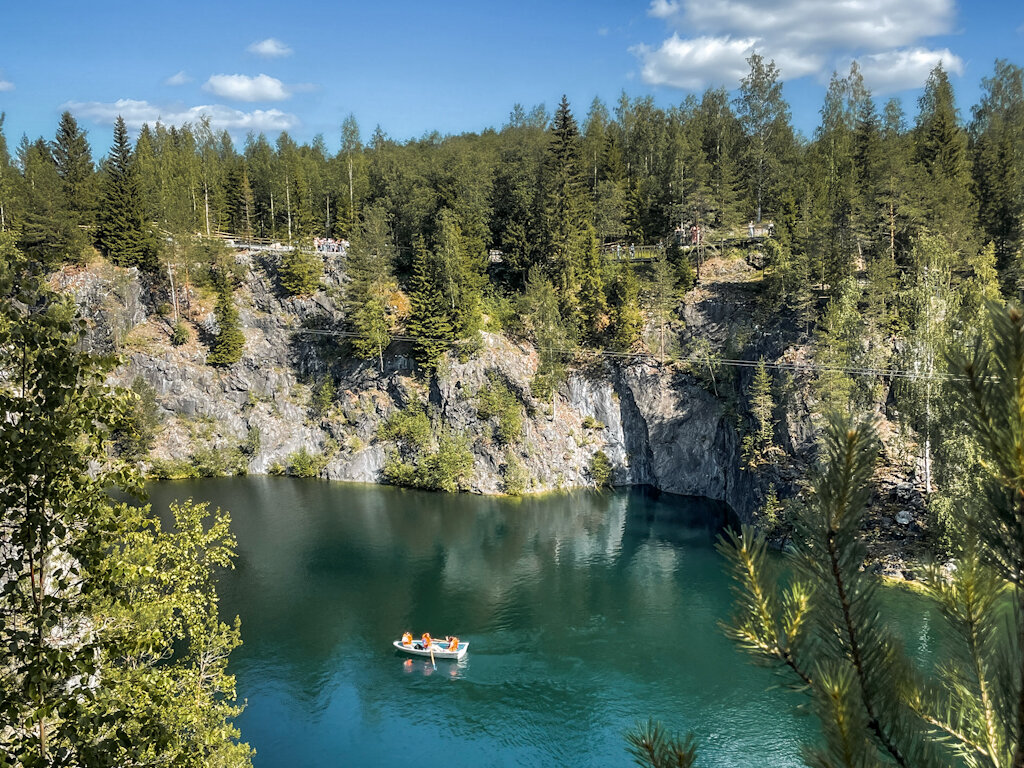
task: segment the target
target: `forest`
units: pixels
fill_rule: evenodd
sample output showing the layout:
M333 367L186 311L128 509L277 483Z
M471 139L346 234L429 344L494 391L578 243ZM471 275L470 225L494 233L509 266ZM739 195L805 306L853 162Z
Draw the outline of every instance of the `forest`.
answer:
M284 291L301 295L317 289L324 258L310 247L315 237L347 241L345 303L351 353L380 363L392 337L412 338L419 369L428 374L453 345L469 354L478 329L502 332L532 341L541 353L535 395L550 394L574 356L590 350L681 359L735 357L757 361L757 335L773 330L812 348L819 410L888 411L921 444L929 503L943 529L950 524L954 504L976 492L970 470L978 453L942 394L947 353L971 341L986 301L1016 295L1024 283L1024 69L998 60L968 118L958 110L950 81L940 65L929 76L912 117L895 98L878 106L856 66L831 79L813 137L795 133L777 66L755 54L734 95L715 88L663 110L649 97L622 97L612 109L596 98L579 121L564 96L554 112L515 104L501 130L393 141L378 126L366 142L353 115L343 120L337 153L322 135L302 146L289 136L248 135L241 149L204 119L193 125L143 125L134 142L119 119L107 155L96 163L84 131L70 113L63 114L53 140L22 137L12 155L0 132L0 229L12 231L20 252L50 269L101 254L115 265L140 268L172 306L175 344L191 335L178 309L183 287L203 280L217 292L218 337L207 362L228 366L239 358L243 342L231 296L238 280L222 238L294 245L281 258L278 279ZM698 283L704 258L724 251L760 260L757 324L730 349L681 348L676 339L684 293ZM771 444L771 384L761 375L768 413L758 418L763 454ZM770 223L772 236L740 249L714 248ZM658 246L644 264L612 257L645 244Z

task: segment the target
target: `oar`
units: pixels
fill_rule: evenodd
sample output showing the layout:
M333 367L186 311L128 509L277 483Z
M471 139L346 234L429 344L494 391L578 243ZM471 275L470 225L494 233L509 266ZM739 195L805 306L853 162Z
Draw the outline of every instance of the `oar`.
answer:
M434 658L433 645L433 639L431 639L430 646L430 655L433 667L436 671L436 663Z

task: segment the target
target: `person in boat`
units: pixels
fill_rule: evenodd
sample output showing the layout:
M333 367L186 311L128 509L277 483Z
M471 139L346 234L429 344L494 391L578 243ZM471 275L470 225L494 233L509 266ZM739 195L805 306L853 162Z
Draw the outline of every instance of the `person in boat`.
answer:
M402 636L402 645L407 647L412 645L412 636L411 632L406 631Z
M446 637L449 643L447 649L450 652L455 652L458 650L459 642L458 637L454 636Z
M431 637L428 633L424 633L421 638L421 645L423 650L427 650L430 648L432 641Z

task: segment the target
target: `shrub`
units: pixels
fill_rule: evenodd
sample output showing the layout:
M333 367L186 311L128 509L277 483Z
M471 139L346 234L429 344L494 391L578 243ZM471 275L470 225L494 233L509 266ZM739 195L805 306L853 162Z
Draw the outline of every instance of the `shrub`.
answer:
M468 447L465 437L452 434L441 435L437 451L422 452L410 459L404 459L396 452L391 452L386 460L383 472L386 479L392 484L400 486L451 492L467 490L472 476L473 456Z
M511 496L521 496L525 491L527 486L528 478L526 471L521 461L515 454L510 451L506 455L506 459L503 471L503 484L504 492Z
M245 443L241 447L242 453L251 457L259 453L261 446L261 432L258 426L250 426L247 435Z
M609 486L612 478L613 471L613 467L610 460L604 452L599 450L593 456L590 463L589 472L596 486L600 488Z
M171 344L175 346L181 346L189 342L191 338L191 333L187 325L184 322L180 321L174 324L170 338Z
M334 402L335 393L335 389L332 377L329 374L323 378L319 382L313 389L310 404L313 415L317 418L323 418L329 413Z
M283 254L279 270L279 276L282 287L292 296L307 295L318 289L323 271L323 259L318 253L301 249L296 249Z
M166 459L152 458L148 475L151 479L170 480L194 478L199 476L195 466L190 459Z
M244 346L245 338L240 326L239 315L229 288L224 288L218 292L218 299L214 310L218 331L207 357L207 364L227 366L234 364L240 360Z
M326 469L327 457L322 454L308 453L307 448L303 447L288 456L287 463L287 471L291 476L309 478L317 477Z
M138 397L134 402L127 416L125 428L117 431L114 436L115 445L120 456L130 459L136 459L146 454L152 447L162 418L156 398L156 390L140 376L136 376L131 385L131 389Z
M385 441L393 441L406 444L409 449L422 449L430 442L431 434L431 425L430 420L421 404L414 402L405 408L394 412L378 430L378 438Z
M506 384L496 372L488 372L487 377L489 383L480 389L477 396L478 414L482 419L496 418L498 422L498 434L500 441L504 444L512 444L521 438L523 418L521 404Z
M441 437L437 452L424 456L420 464L423 478L423 487L434 490L442 490L448 492L454 492L468 489L468 483L472 476L473 458L464 437L447 434Z
M606 429L606 425L595 419L592 415L587 415L582 422L582 428L590 430L602 430Z

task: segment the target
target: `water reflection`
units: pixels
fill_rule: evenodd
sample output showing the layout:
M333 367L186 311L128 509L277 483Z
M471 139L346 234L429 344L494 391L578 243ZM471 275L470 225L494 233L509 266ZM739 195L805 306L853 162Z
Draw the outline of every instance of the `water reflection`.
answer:
M426 494L387 488L259 478L158 485L152 492L155 505L189 493L231 510L239 546L238 566L220 580L223 612L242 615L244 644L232 660L240 694L249 701L239 725L258 750L256 766L406 765L410 757L490 765L623 765L627 761L621 733L637 719L653 716L715 743L714 750L702 750L702 765L799 765L797 744L806 727L783 696L766 690L773 681L767 671L750 667L721 635L717 623L728 614L729 588L711 543L729 511L700 501L637 492L608 494L579 493L520 500ZM471 643L468 657L459 662L403 657L390 643L404 631L454 634ZM779 726L764 734L766 718Z

